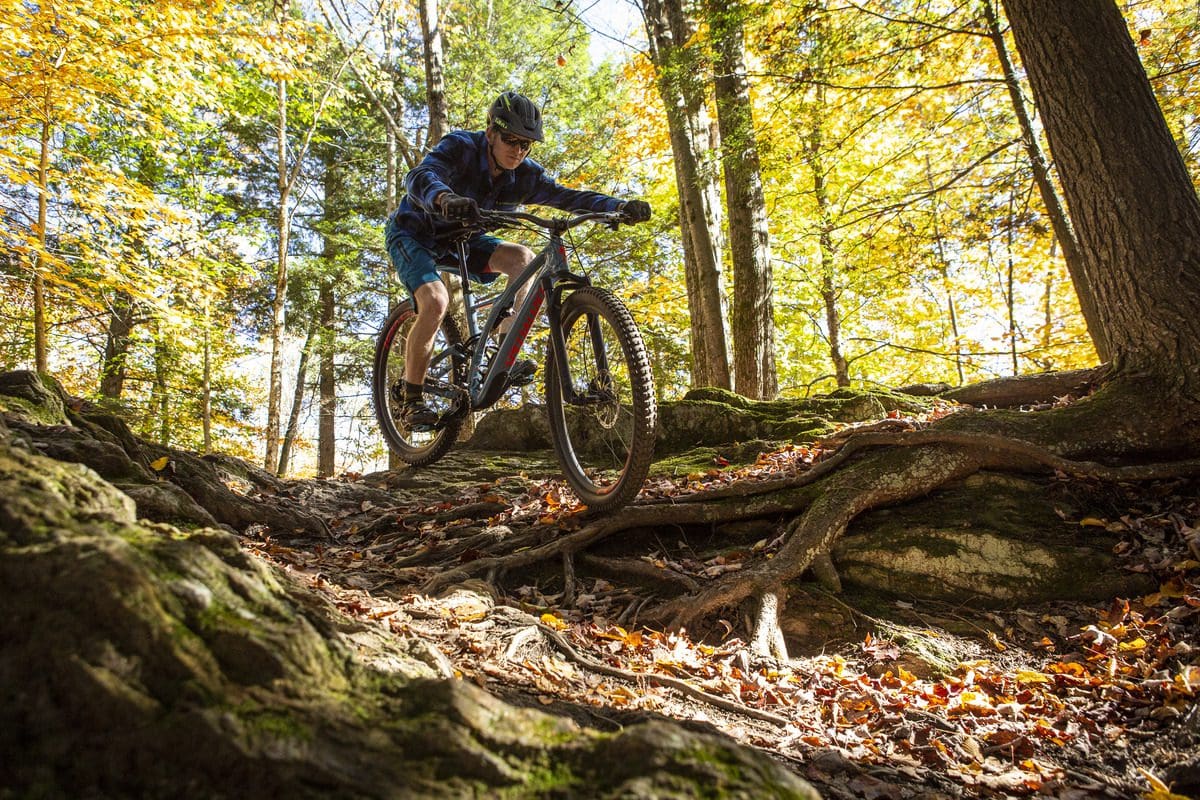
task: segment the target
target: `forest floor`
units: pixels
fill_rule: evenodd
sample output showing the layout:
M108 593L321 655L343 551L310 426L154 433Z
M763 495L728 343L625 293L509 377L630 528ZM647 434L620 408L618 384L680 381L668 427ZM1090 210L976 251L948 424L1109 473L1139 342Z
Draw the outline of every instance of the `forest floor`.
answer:
M466 537L504 536L533 524L573 531L586 519L557 480L549 454L507 454L455 451L436 467L285 484L284 494L327 519L332 539L274 537L252 527L243 537L246 548L304 581L363 624L436 643L443 674L475 682L510 702L531 705L606 730L658 715L768 751L830 798L956 798L961 797L1152 798L1200 796L1200 526L1200 487L1189 481L1119 487L1113 504L1126 512L1079 522L1119 534L1123 568L1152 575L1159 591L1100 604L1057 602L1022 608L953 607L901 598L858 608L853 591L834 597L807 583L794 586L789 606L841 621L798 643L786 662L753 655L741 619L718 620L700 635L639 626L637 612L653 599L655 590L629 572L608 577L577 579L567 564L543 564L491 583L471 579L433 598L419 589L437 570L425 556ZM741 567L737 555L703 560L684 535L662 532L642 538L632 559L684 581L698 582ZM793 449L764 454L748 468L717 458L708 469L679 473L679 462L661 466L648 483L648 493L686 494L741 480L775 461L797 459ZM459 562L479 556L459 547Z

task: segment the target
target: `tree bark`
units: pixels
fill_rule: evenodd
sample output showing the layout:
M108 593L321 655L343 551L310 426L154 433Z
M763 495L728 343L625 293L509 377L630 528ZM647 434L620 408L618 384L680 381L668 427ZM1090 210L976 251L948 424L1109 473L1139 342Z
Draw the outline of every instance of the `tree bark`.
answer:
M743 17L748 12L741 0L725 3L709 0L707 10L713 37L716 59L714 84L721 142L721 156L725 182L728 226L734 278L732 324L734 385L737 392L753 399L773 399L779 391L775 359L775 331L773 301L773 279L768 224L751 100L746 74Z
M712 146L704 113L704 93L697 46L691 42L697 26L684 0L642 0L652 60L656 67L658 88L665 108L675 165L685 260L685 273L691 322L692 378L694 385L730 388L728 346L725 325L724 293L721 271L721 248L715 175L705 159Z
M99 390L101 397L111 400L119 400L123 391L123 387L128 371L127 358L131 334L134 323L135 304L130 294L120 289L114 296L110 309L110 313L101 368Z
M277 112L276 147L278 204L276 220L277 246L275 293L272 303L271 330L271 349L269 379L267 425L264 461L264 469L275 474L279 468L280 424L282 393L282 355L285 319L288 262L287 257L290 219L288 205L291 185L287 157L288 122L287 117L287 81L280 78L277 82ZM287 19L290 0L280 0L278 18L281 24Z
M847 360L841 348L840 315L838 305L839 289L837 281L837 246L833 236L833 224L830 214L824 162L822 158L824 143L824 132L823 121L825 102L825 88L819 84L815 87L816 99L811 110L811 124L808 159L813 181L814 197L817 206L819 231L818 240L822 273L820 289L826 320L826 334L837 387L848 387L850 383Z
M309 327L298 363L291 408L286 428L282 440L277 473L280 477L285 476L289 467L290 457L299 428L299 419L307 383L308 367L315 344L319 335L317 322L313 321Z
M1124 19L1114 0L1005 0L1005 6L1059 172L1084 261L1089 266L1101 321L1118 376L1145 376L1194 403L1200 395L1200 298L1200 202L1137 55Z
M1105 363L1110 356L1107 340L1100 318L1088 268L1082 259L1073 228L1051 178L1050 169L1040 144L1021 90L1020 81L1010 56L994 5L992 0L981 0L989 36L1000 63L1035 181L1056 237L1062 249L1064 261L1074 284L1082 315L1100 360Z
M48 339L45 309L45 290L43 274L47 241L46 231L48 211L48 176L51 130L49 118L49 107L41 128L38 176L38 196L36 237L39 248L34 257L33 271L34 351L35 370L40 373L46 373L48 369L47 343ZM47 96L47 107L50 100Z
M336 467L336 425L337 391L335 366L336 346L336 330L335 323L336 301L332 279L326 279L322 284L319 291L320 328L318 338L319 368L318 382L319 400L318 425L318 468L317 473L319 477L332 477Z
M443 57L438 8L438 0L419 0L419 12L423 41L424 62L429 122L427 141L427 149L431 149L448 131L448 114L443 73Z
M169 349L162 328L162 320L156 320L154 335L154 380L152 386L151 405L158 414L158 428L155 441L160 445L165 447L169 445L170 437L170 426L169 417L170 403L168 381L168 369Z
M202 454L206 455L212 452L212 399L211 336L211 320L210 299L206 296L204 302L204 327L202 335L202 364L201 409L203 445Z

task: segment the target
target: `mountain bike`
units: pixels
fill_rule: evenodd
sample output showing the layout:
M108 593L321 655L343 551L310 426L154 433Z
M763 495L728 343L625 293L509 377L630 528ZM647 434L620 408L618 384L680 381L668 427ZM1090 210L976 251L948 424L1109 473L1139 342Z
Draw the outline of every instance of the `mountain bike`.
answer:
M509 388L509 374L544 303L549 336L544 369L545 398L553 449L569 485L590 510L613 510L626 504L639 493L652 460L658 414L650 365L641 334L621 299L569 270L564 233L588 221L616 227L622 220L617 212L590 212L550 219L523 212L481 211L477 224L465 228L455 243L456 264L444 270L458 275L462 281L466 336L451 313L447 313L437 334L424 387L426 403L440 414L432 430L409 430L399 423L407 337L417 317L411 297L391 311L376 340L372 388L376 417L387 443L402 461L417 467L436 462L454 445L469 414L492 407ZM503 292L476 297L467 274L468 238L485 226L489 231L501 227L524 227L544 232L548 242L514 281L510 279ZM522 302L514 309L520 289L529 286ZM500 323L511 316L512 324L500 335Z

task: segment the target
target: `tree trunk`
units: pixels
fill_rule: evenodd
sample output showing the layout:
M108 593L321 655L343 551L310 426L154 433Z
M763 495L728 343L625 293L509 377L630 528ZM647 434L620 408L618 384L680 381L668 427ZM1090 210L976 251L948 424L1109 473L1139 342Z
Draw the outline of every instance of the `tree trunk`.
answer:
M1015 267L1013 250L1016 219L1015 205L1016 195L1016 184L1015 179L1010 189L1007 226L1005 244L1005 268L1002 279L1002 291L1005 303L1007 330L1013 377L1020 374L1020 368L1018 348L1018 333L1016 317L1015 282Z
M41 131L38 176L38 196L36 237L39 249L35 254L33 267L34 339L35 371L45 374L48 370L47 341L47 325L45 311L45 290L43 274L47 241L46 231L48 211L48 177L51 130L49 119L49 108L43 121Z
M210 300L206 296L204 310L204 327L202 337L202 369L201 406L203 449L202 453L206 455L212 452L212 391L211 368L211 317Z
M981 0L989 35L999 59L1037 187L1048 215L1057 240L1061 244L1064 260L1075 287L1082 315L1100 360L1105 363L1110 357L1106 336L1101 323L1087 266L1082 259L1072 226L1051 178L1050 169L1040 144L1021 90L1020 81L1008 50L992 0Z
M110 313L101 368L99 391L102 398L116 401L120 399L128 370L127 357L134 320L135 303L130 294L123 290L119 290L114 297L110 309Z
M290 187L287 153L287 82L281 79L277 83L277 180L278 204L276 221L277 251L275 282L275 293L272 303L271 332L271 344L266 441L264 469L275 474L279 468L280 422L282 394L282 365L288 267L287 255L290 219L287 206L289 201ZM288 0L283 0L281 19L286 19Z
M336 344L335 314L336 303L332 280L323 281L319 291L320 330L318 340L319 366L318 463L318 477L332 477L335 471L336 455L336 424L337 392L335 366Z
M1200 302L1200 202L1137 55L1128 29L1114 0L1004 0L1006 8L1060 174L1084 263L1088 264L1102 325L1118 376L1147 376L1194 404L1200 395Z
M448 131L448 115L443 74L443 57L438 8L438 0L419 0L419 13L422 33L429 123L427 142L427 149L431 149Z
M681 0L644 0L643 6L652 59L657 71L657 84L666 112L676 172L685 260L685 271L691 320L692 366L693 384L730 388L728 348L725 326L724 293L722 285L718 211L713 199L716 194L715 176L705 163L711 144L704 112L704 97L697 46L690 42L697 27Z
M155 325L154 340L154 378L152 389L151 408L158 416L158 427L156 441L159 445L166 447L170 439L170 424L169 419L170 403L168 383L169 360L169 351L162 328L162 321L158 320Z
M961 337L959 328L957 306L950 278L950 264L944 246L939 211L939 199L936 191L930 159L927 154L925 160L926 176L929 187L932 206L931 211L936 257L936 266L946 297L947 315L953 341L953 349L957 380L957 385L962 386L965 382Z
M822 273L820 291L825 312L827 341L836 382L839 387L848 387L850 383L847 360L841 348L840 316L838 306L839 289L837 283L837 245L833 238L833 224L830 214L824 162L822 158L824 136L823 119L825 104L825 89L819 84L816 88L817 97L812 109L811 129L809 144L809 166L812 174L815 200L818 213L819 234L818 239Z
M714 85L720 130L722 164L725 180L729 238L734 276L734 292L732 322L735 387L737 392L752 399L773 399L778 392L775 358L775 330L773 304L773 280L768 225L751 101L746 75L743 18L747 11L741 0L732 0L727 4L709 0L708 13L716 54Z
M310 323L297 368L291 409L282 442L277 473L280 477L285 476L289 467L290 455L298 432L300 412L303 405L308 373L308 367L314 347L318 337L318 324L315 320Z

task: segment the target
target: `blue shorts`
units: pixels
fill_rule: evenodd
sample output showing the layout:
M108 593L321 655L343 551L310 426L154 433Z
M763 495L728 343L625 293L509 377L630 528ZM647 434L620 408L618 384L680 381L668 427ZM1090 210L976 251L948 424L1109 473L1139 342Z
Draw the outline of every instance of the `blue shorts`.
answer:
M456 267L456 257L451 251L428 247L406 234L394 233L389 238L388 252L392 262L407 290L414 295L419 286L440 280L438 265ZM500 273L488 271L488 263L493 253L504 240L488 234L478 234L467 241L468 251L468 270L472 279L483 284L490 283L498 278Z

